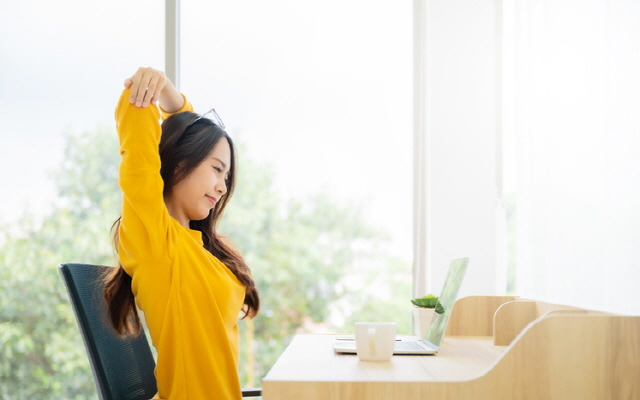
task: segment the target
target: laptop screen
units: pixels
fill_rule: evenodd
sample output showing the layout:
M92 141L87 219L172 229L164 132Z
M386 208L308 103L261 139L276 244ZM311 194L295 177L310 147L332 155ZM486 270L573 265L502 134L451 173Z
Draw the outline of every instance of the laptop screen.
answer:
M425 340L437 346L439 346L444 334L451 312L453 306L457 298L458 293L468 265L469 258L461 258L452 261L441 293L439 297L439 303L444 309L444 313L440 314L435 321L430 327L427 333Z

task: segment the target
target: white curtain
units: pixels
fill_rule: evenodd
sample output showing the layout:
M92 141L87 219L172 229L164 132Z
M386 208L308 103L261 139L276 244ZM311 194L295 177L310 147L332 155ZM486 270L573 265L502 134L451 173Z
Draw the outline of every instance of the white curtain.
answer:
M640 27L640 2L605 0L505 0L503 4L505 136L514 145L505 147L514 162L505 164L515 170L517 294L526 297L627 314L640 314L640 209Z

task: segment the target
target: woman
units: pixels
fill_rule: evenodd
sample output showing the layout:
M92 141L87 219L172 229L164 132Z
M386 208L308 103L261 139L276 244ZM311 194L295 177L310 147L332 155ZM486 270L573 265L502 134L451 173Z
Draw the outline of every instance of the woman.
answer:
M255 317L259 308L259 296L249 270L242 257L227 244L214 229L233 191L235 179L234 145L222 126L192 112L192 106L162 72L149 68L140 68L133 76L125 80L125 88L116 107L116 124L120 142L121 159L119 181L123 193L122 216L114 225L116 243L120 264L106 280L105 297L109 306L109 317L119 334L137 334L141 330L135 304L143 311L157 355L156 375L159 399L241 399L238 375L238 314L242 309L244 316ZM161 114L165 121L159 125Z

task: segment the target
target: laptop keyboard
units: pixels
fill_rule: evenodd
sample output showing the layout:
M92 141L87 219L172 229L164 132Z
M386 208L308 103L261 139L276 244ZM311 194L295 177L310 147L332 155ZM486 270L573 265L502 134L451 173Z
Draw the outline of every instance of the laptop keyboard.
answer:
M413 351L417 350L418 351L422 350L429 349L429 346L427 346L423 343L418 341L397 341L394 346L394 350L399 351Z

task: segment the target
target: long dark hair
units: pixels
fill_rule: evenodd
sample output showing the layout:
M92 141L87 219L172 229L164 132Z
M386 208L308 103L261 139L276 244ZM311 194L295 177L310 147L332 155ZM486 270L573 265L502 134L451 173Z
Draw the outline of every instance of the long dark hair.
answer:
M171 116L163 122L159 151L161 162L160 173L164 183L164 195L168 194L174 186L183 179L202 162L222 137L228 141L231 152L231 160L227 182L227 193L221 197L207 217L201 220L190 221L190 228L201 231L205 248L229 268L245 288L245 296L243 308L244 317L254 317L258 312L260 305L259 295L249 269L241 255L224 241L222 236L216 232L216 225L233 192L235 185L236 166L233 142L227 133L215 123L192 112L182 112ZM117 332L121 335L138 335L142 329L131 287L131 278L119 264L105 279L104 297L108 305L108 317ZM114 245L117 251L120 217L112 227Z

